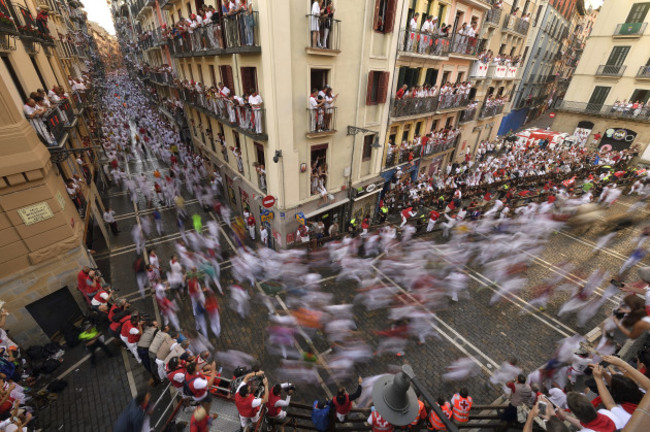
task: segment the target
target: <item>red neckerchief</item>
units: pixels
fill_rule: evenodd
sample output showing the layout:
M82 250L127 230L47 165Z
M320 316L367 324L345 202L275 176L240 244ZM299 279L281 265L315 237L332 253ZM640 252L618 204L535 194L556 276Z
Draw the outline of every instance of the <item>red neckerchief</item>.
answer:
M636 409L638 405L639 404L628 403L630 402L625 402L620 404L620 405L627 413L632 414L633 414Z
M616 428L614 422L608 417L603 414L598 413L596 419L588 423L580 422L581 426L586 428L591 429L597 432L613 432Z

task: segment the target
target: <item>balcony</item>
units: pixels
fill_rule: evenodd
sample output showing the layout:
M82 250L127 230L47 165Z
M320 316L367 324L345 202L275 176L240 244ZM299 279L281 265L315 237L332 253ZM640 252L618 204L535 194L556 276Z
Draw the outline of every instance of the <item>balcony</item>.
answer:
M422 145L414 145L412 144L405 147L401 148L395 145L388 145L389 148L384 166L385 169L391 168L396 166L402 164L415 160L420 157L422 149Z
M597 116L608 118L645 122L650 122L650 106L646 106L640 109L627 109L626 107L617 105L607 105L595 103L576 102L568 101L562 101L557 108L559 111L572 112Z
M462 124L467 123L473 121L476 116L476 114L478 111L478 105L475 104L475 105L467 108L463 111L460 114L459 120L459 124Z
M156 72L150 71L146 77L151 81L157 84L162 85L172 86L176 86L174 76L169 72Z
M529 22L522 19L513 15L506 15L503 25L502 30L505 32L511 32L521 36L526 36L528 32L529 26Z
M606 77L613 77L617 78L622 76L626 68L626 65L600 65L597 70L596 73L597 76Z
M309 126L306 135L307 138L313 138L332 135L337 132L336 127L336 107L332 107L328 108L308 108L307 110L309 118Z
M497 26L499 25L502 15L502 9L497 9L493 8L487 12L485 19L485 24L489 26L499 27Z
M450 47L450 39L441 37L433 37L429 34L418 31L412 31L405 29L400 31L400 39L399 54L417 57L432 57L440 59L447 59Z
M452 137L435 140L429 140L424 147L422 156L428 156L446 151L451 149L455 147L461 135L457 135L456 137Z
M334 56L340 53L341 21L330 17L322 17L311 15L307 15L309 30L309 46L305 49L307 54L330 56ZM317 23L320 30L316 35L310 29Z
M170 51L173 57L195 57L239 53L261 53L259 34L259 24L258 11L250 13L241 13L223 19L223 24L217 23L196 29L192 34L186 33L179 35L168 41Z
M237 105L233 100L220 98L208 98L203 94L187 88L183 88L180 92L181 99L186 103L196 109L210 116L215 118L225 124L236 129L243 134L255 139L267 141L268 139L265 129L265 108L254 108L249 105Z
M613 35L614 38L638 38L642 36L647 26L647 21L642 23L625 23L617 25Z
M472 65L469 73L469 77L473 79L482 79L487 77L489 67L487 63L484 63L480 61L475 61Z
M395 118L416 116L420 116L435 113L438 107L438 96L432 97L410 98L395 100L397 99L392 99L391 106L391 117Z
M491 117L496 116L502 113L505 107L505 103L501 103L494 105L487 105L487 102L482 108L479 114L479 119L485 119Z
M65 126L72 127L75 119L74 113L68 118L60 109L61 104L53 106L39 117L35 117L28 120L37 133L42 142L49 147L62 147L67 139L68 133Z
M440 98L437 111L450 110L467 107L471 102L471 101L467 95L453 94L446 95L441 95Z
M641 80L646 79L650 79L650 65L645 65L647 66L641 66L636 76L636 78Z
M477 56L481 50L486 40L459 34L455 34L452 39L449 51L450 56L451 55L469 56L473 57Z
M23 6L14 6L15 13L17 16L18 31L23 41L29 44L31 42L38 42L46 46L54 46L54 40L51 35L47 26L38 26L29 9L28 9ZM30 52L36 49L34 48L28 47Z
M487 75L489 78L497 80L506 79L508 71L508 67L504 65L495 65L493 64L489 66L488 70Z

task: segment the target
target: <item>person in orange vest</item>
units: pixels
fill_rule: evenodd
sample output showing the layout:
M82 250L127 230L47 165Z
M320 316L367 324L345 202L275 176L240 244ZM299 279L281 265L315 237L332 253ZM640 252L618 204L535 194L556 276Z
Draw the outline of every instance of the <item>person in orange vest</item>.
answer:
M437 415L433 409L431 409L428 419L427 429L434 431L446 431L446 427L441 418ZM437 403L444 415L449 419L451 418L452 414L451 404L443 398L439 396Z
M268 398L268 401L266 405L267 411L267 418L279 425L281 432L285 432L285 426L290 420L285 420L287 416L287 412L282 408L289 406L291 397L295 391L295 387L289 383L284 383L282 384L275 384L272 388ZM282 390L286 391L287 395L286 399L282 399L281 394Z
M419 408L418 416L407 426L407 429L412 430L420 430L420 428L418 424L427 417L427 411L423 402L418 398L418 402Z
M358 379L358 387L352 395L348 394L345 388L341 387L338 389L337 396L332 399L332 403L335 409L337 418L339 422L345 422L347 416L351 410L352 406L352 402L360 397L362 389L361 385L363 380L360 376Z
M264 388L264 394L262 398L256 398L252 392L249 382L252 378L265 375L263 371L259 371L249 373L244 376L236 391L235 398L235 403L240 419L241 426L244 432L248 431L250 425L255 425L259 419L262 411L261 407L268 402L269 396L268 380L265 376L263 380Z
M372 432L394 432L394 427L379 414L373 404L371 408L371 413L366 422L372 427Z
M472 404L472 398L468 394L468 390L465 388L461 388L459 393L454 394L451 400L452 408L452 419L457 423L464 423L468 422L469 418L469 414Z

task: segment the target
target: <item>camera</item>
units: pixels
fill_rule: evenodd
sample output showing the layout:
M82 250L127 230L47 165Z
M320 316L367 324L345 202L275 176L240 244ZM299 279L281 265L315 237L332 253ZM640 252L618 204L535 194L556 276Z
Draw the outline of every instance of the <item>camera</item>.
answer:
M620 308L615 308L617 309L612 310L612 314L619 320L625 317L626 313L620 310Z
M288 391L294 391L294 392L296 391L296 387L293 383L289 383L285 390Z

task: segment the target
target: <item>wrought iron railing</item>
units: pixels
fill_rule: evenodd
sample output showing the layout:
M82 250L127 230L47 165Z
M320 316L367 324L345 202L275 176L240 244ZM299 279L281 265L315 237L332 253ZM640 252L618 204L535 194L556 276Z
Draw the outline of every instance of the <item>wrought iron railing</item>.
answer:
M475 117L478 110L478 106L473 106L475 107L468 108L463 111L460 113L459 122L461 124L469 122L474 120Z
M491 25L498 26L500 22L502 14L502 9L498 9L494 8L490 10L489 10L486 16L485 20L486 24Z
M503 26L503 30L512 31L521 35L526 36L529 28L529 22L524 20L521 18L515 16L515 15L510 14L505 17Z
M600 65L597 70L596 75L600 76L621 77L624 72L626 68L626 65Z
M646 65L640 67L638 72L636 76L638 78L646 79L650 79L650 65Z
M481 110L479 116L480 119L483 119L489 117L495 116L500 114L504 111L505 104L497 104L499 105L494 105L488 106L484 105Z
M647 22L641 22L637 23L626 23L618 24L614 32L614 36L629 37L640 37L644 33L647 26Z
M484 44L484 40L478 38L460 34L456 33L453 37L451 43L449 52L455 54L465 55L470 56L476 56L480 52L482 47Z
M306 16L308 20L309 32L309 47L313 49L333 50L336 51L340 50L341 28L341 21L330 17L324 17L312 15L311 14ZM317 34L311 30L317 25L319 29Z
M447 57L450 49L450 37L445 37L433 36L427 33L423 33L419 31L413 31L406 29L400 30L400 51L415 54L419 54L428 56L443 57Z
M336 131L336 107L331 107L327 108L324 107L320 108L308 108L309 123L308 132L309 134L328 133Z
M433 97L410 98L402 99L393 99L391 103L391 117L402 117L434 113L437 109L439 100L437 96Z
M636 121L650 122L650 104L643 107L633 107L629 108L625 105L608 105L596 103L566 101L562 101L557 109L561 111L587 113L594 115L598 115L610 118L625 119L632 119Z
M470 104L471 101L467 94L454 93L456 94L451 94L441 95L438 106L438 111L458 108L465 107Z

